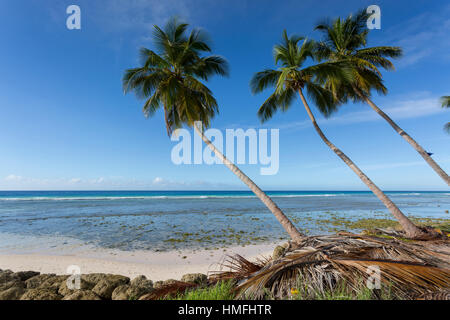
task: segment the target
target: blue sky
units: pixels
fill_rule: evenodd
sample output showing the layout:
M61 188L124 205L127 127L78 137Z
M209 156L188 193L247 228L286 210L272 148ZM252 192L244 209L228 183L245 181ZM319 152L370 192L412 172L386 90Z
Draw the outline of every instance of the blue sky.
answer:
M248 84L253 73L273 66L272 46L279 41L282 30L318 39L321 35L313 31L314 24L325 17L344 16L375 3L381 7L381 30L371 30L369 45L401 45L405 52L404 57L396 62L397 71L383 73L389 93L386 97L374 96L374 101L396 120L400 125L428 150L434 153L434 158L446 171L450 171L450 136L443 131L443 125L450 120L450 111L439 108L439 96L450 94L450 6L447 1L323 1L206 1L170 1L119 0L99 1L20 0L0 2L0 37L3 43L0 57L2 64L0 82L0 190L171 189L246 189L239 180L222 165L174 165L170 160L171 149L176 144L167 137L161 112L146 120L142 113L142 103L132 95L123 96L121 80L124 69L138 65L138 48L143 46L153 48L150 39L152 24L164 24L168 17L178 15L194 26L206 29L213 40L214 52L227 58L231 67L231 77L214 79L208 83L220 104L220 115L213 121L213 127L223 130L238 127L245 129L262 127L256 116L257 110L269 93L252 96ZM449 190L444 183L413 149L365 104L347 104L330 119L324 119L315 112L326 135L361 167L375 183L386 190ZM320 190L367 190L364 184L325 146L311 126L303 107L298 101L287 113L277 115L263 127L280 129L280 170L276 176L260 176L259 165L245 165L241 168L264 189ZM82 29L69 31L66 27L66 8L72 4L80 5L82 13Z

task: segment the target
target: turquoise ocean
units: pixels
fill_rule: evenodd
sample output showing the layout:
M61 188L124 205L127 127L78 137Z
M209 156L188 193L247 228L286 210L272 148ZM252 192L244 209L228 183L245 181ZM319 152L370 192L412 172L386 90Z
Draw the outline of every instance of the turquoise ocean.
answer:
M9 252L22 251L31 243L38 245L41 240L43 244L68 245L73 241L98 247L125 250L151 250L155 251L188 248L211 248L279 241L288 237L271 213L251 192L243 191L26 191L0 191L0 248ZM360 191L272 191L268 193L279 206L295 223L302 230L310 234L315 234L331 232L327 220L376 218L391 219L389 212L372 193ZM441 219L450 219L450 192L395 191L387 193L405 214L414 217Z

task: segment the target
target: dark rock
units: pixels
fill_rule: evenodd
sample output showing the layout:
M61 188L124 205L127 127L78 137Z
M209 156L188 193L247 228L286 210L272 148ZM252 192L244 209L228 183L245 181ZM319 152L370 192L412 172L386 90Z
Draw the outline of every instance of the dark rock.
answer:
M28 289L35 289L39 287L47 280L51 279L51 278L57 276L54 274L40 274L26 280L25 282Z
M133 279L130 284L132 285L130 286L141 287L149 287L153 288L153 281L148 279L143 275L142 275Z
M82 290L91 290L95 285L94 283L86 281L83 277L84 276L81 276L80 283L80 287L81 288L72 290L68 288L67 283L67 279L61 283L59 287L58 292L60 295L65 296L73 294L75 291Z
M59 289L63 282L64 284L69 276L62 275L64 276L54 276L42 282L40 286L38 288L42 289L46 289L51 291L55 293L58 293Z
M91 291L87 290L78 290L64 297L62 300L101 300L101 298Z
M16 280L18 280L20 281L19 277L10 270L4 270L0 272L0 285Z
M40 274L39 272L31 271L20 271L15 273L21 281L25 281L31 278Z
M20 300L61 300L62 296L59 295L47 289L29 289L21 296Z
M18 300L25 292L24 286L14 286L10 288L1 292L0 293L0 300Z
M161 281L156 281L153 286L155 290L156 289L160 289L162 287L173 284L178 282L177 280L173 279L167 279L169 280Z
M192 273L190 274L186 274L182 276L181 281L184 282L199 284L203 284L207 282L207 277L205 274L197 273Z
M111 299L114 300L127 300L129 299L128 290L130 289L130 285L122 285L115 288L111 296Z
M25 283L17 279L14 279L5 283L0 283L0 292L8 289L14 287L20 287L24 288L25 287Z
M137 300L142 296L150 293L154 290L153 286L133 285L121 285L114 290L112 294L112 300Z
M122 285L129 284L131 280L127 277L122 276L118 275L106 275L108 276L104 279L98 282L92 290L93 292L102 298L107 299L111 299L112 294L115 288Z
M127 290L128 300L137 300L142 296L150 293L155 290L154 289L153 287L133 286L132 286Z
M96 273L92 273L90 274L85 274L81 275L81 279L82 279L95 285L102 280L106 279L109 275L107 274Z
M285 252L286 252L286 248L282 246L278 246L274 249L272 257L274 261L284 256Z

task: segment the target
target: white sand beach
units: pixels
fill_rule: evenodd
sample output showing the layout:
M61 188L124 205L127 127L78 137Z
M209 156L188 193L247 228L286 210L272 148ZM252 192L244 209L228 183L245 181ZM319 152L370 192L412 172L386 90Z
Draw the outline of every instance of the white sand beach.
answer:
M253 259L270 256L274 247L274 243L264 245L254 245L242 247L234 247L225 249L192 251L188 250L161 252L143 251L126 251L98 249L61 255L36 253L26 254L0 254L0 269L9 269L15 272L31 270L45 273L66 274L69 266L74 265L79 266L82 274L97 273L107 273L124 275L133 278L139 275L143 275L154 281L172 279L179 279L186 273L206 273L220 269L219 263L229 254L239 254L249 259Z

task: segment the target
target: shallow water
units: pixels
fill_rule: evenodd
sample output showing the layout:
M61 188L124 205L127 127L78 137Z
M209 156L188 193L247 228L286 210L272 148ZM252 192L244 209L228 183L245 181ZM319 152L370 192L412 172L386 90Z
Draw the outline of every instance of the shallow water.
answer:
M241 191L228 192L222 191L155 191L141 192L120 191L108 192L104 191L78 192L67 191L61 192L10 192L0 192L0 240L0 251L8 246L8 251L20 251L31 244L50 248L57 245L68 245L74 243L126 250L142 249L147 250L164 250L182 248L209 247L209 248L275 241L287 237L275 218L260 201L249 192ZM269 193L275 201L296 223L298 227L310 234L332 232L320 220L344 218L354 220L365 218L392 218L379 200L369 192L297 192L279 191ZM450 192L387 192L405 214L416 217L450 219L450 214L445 212L450 209Z

